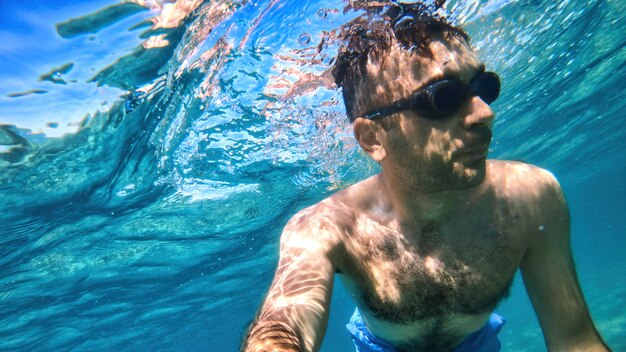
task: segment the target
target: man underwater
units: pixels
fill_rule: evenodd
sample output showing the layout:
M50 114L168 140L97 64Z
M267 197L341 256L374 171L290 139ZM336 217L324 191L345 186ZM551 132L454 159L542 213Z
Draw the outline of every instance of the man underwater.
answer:
M499 76L487 70L470 47L466 33L418 4L377 4L368 7L365 14L347 24L342 31L344 42L332 72L339 87L359 146L380 165L382 171L298 213L287 223L281 238L279 264L271 287L257 317L249 329L242 351L318 351L327 325L334 274L338 274L358 307L348 326L357 351L500 351L497 335L505 321L492 311L508 293L518 267L541 325L549 351L609 351L594 326L578 283L571 251L568 209L558 182L548 171L520 162L487 160L494 114L489 105L500 95Z

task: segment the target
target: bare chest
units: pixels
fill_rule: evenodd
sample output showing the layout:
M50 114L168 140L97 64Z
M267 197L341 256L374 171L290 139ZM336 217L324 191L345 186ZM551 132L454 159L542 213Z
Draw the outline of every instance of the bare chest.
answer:
M477 224L454 228L445 228L436 222L425 225L417 235L409 236L381 227L378 233L367 232L354 250L352 289L360 304L372 316L379 320L399 324L405 324L453 316L478 315L492 311L502 299L508 295L510 284L521 258L522 250L512 231L505 226Z

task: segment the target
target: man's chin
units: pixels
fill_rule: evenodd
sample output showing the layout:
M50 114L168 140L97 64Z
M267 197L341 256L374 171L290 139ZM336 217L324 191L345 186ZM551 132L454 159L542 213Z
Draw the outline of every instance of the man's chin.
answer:
M486 174L486 159L482 159L469 165L459 165L460 173L458 180L458 188L461 189L469 188L477 186L482 183L485 178Z

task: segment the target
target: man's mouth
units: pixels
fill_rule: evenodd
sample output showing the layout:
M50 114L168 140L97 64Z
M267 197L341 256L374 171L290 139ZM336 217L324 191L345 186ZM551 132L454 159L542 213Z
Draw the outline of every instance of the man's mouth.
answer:
M488 152L488 145L480 148L468 150L461 150L456 153L455 158L459 161L472 163L484 160L487 156Z
M477 126L470 129L470 130L463 140L463 147L458 149L454 154L455 154L464 158L481 158L487 155L492 136L491 130L485 126Z
M488 146L491 141L492 137L492 132L490 128L483 125L471 127L465 137L464 143L467 147L468 150L479 148L483 146Z

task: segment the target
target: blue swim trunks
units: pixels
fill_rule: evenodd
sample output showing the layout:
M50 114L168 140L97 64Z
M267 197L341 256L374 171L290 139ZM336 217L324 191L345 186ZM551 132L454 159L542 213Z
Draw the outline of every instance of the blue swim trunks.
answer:
M488 321L483 328L467 336L463 342L453 350L456 352L496 352L500 351L501 345L497 335L506 321L499 315L492 313ZM352 335L352 339L355 345L357 352L398 352L398 349L391 344L377 337L370 333L357 309L346 326Z

